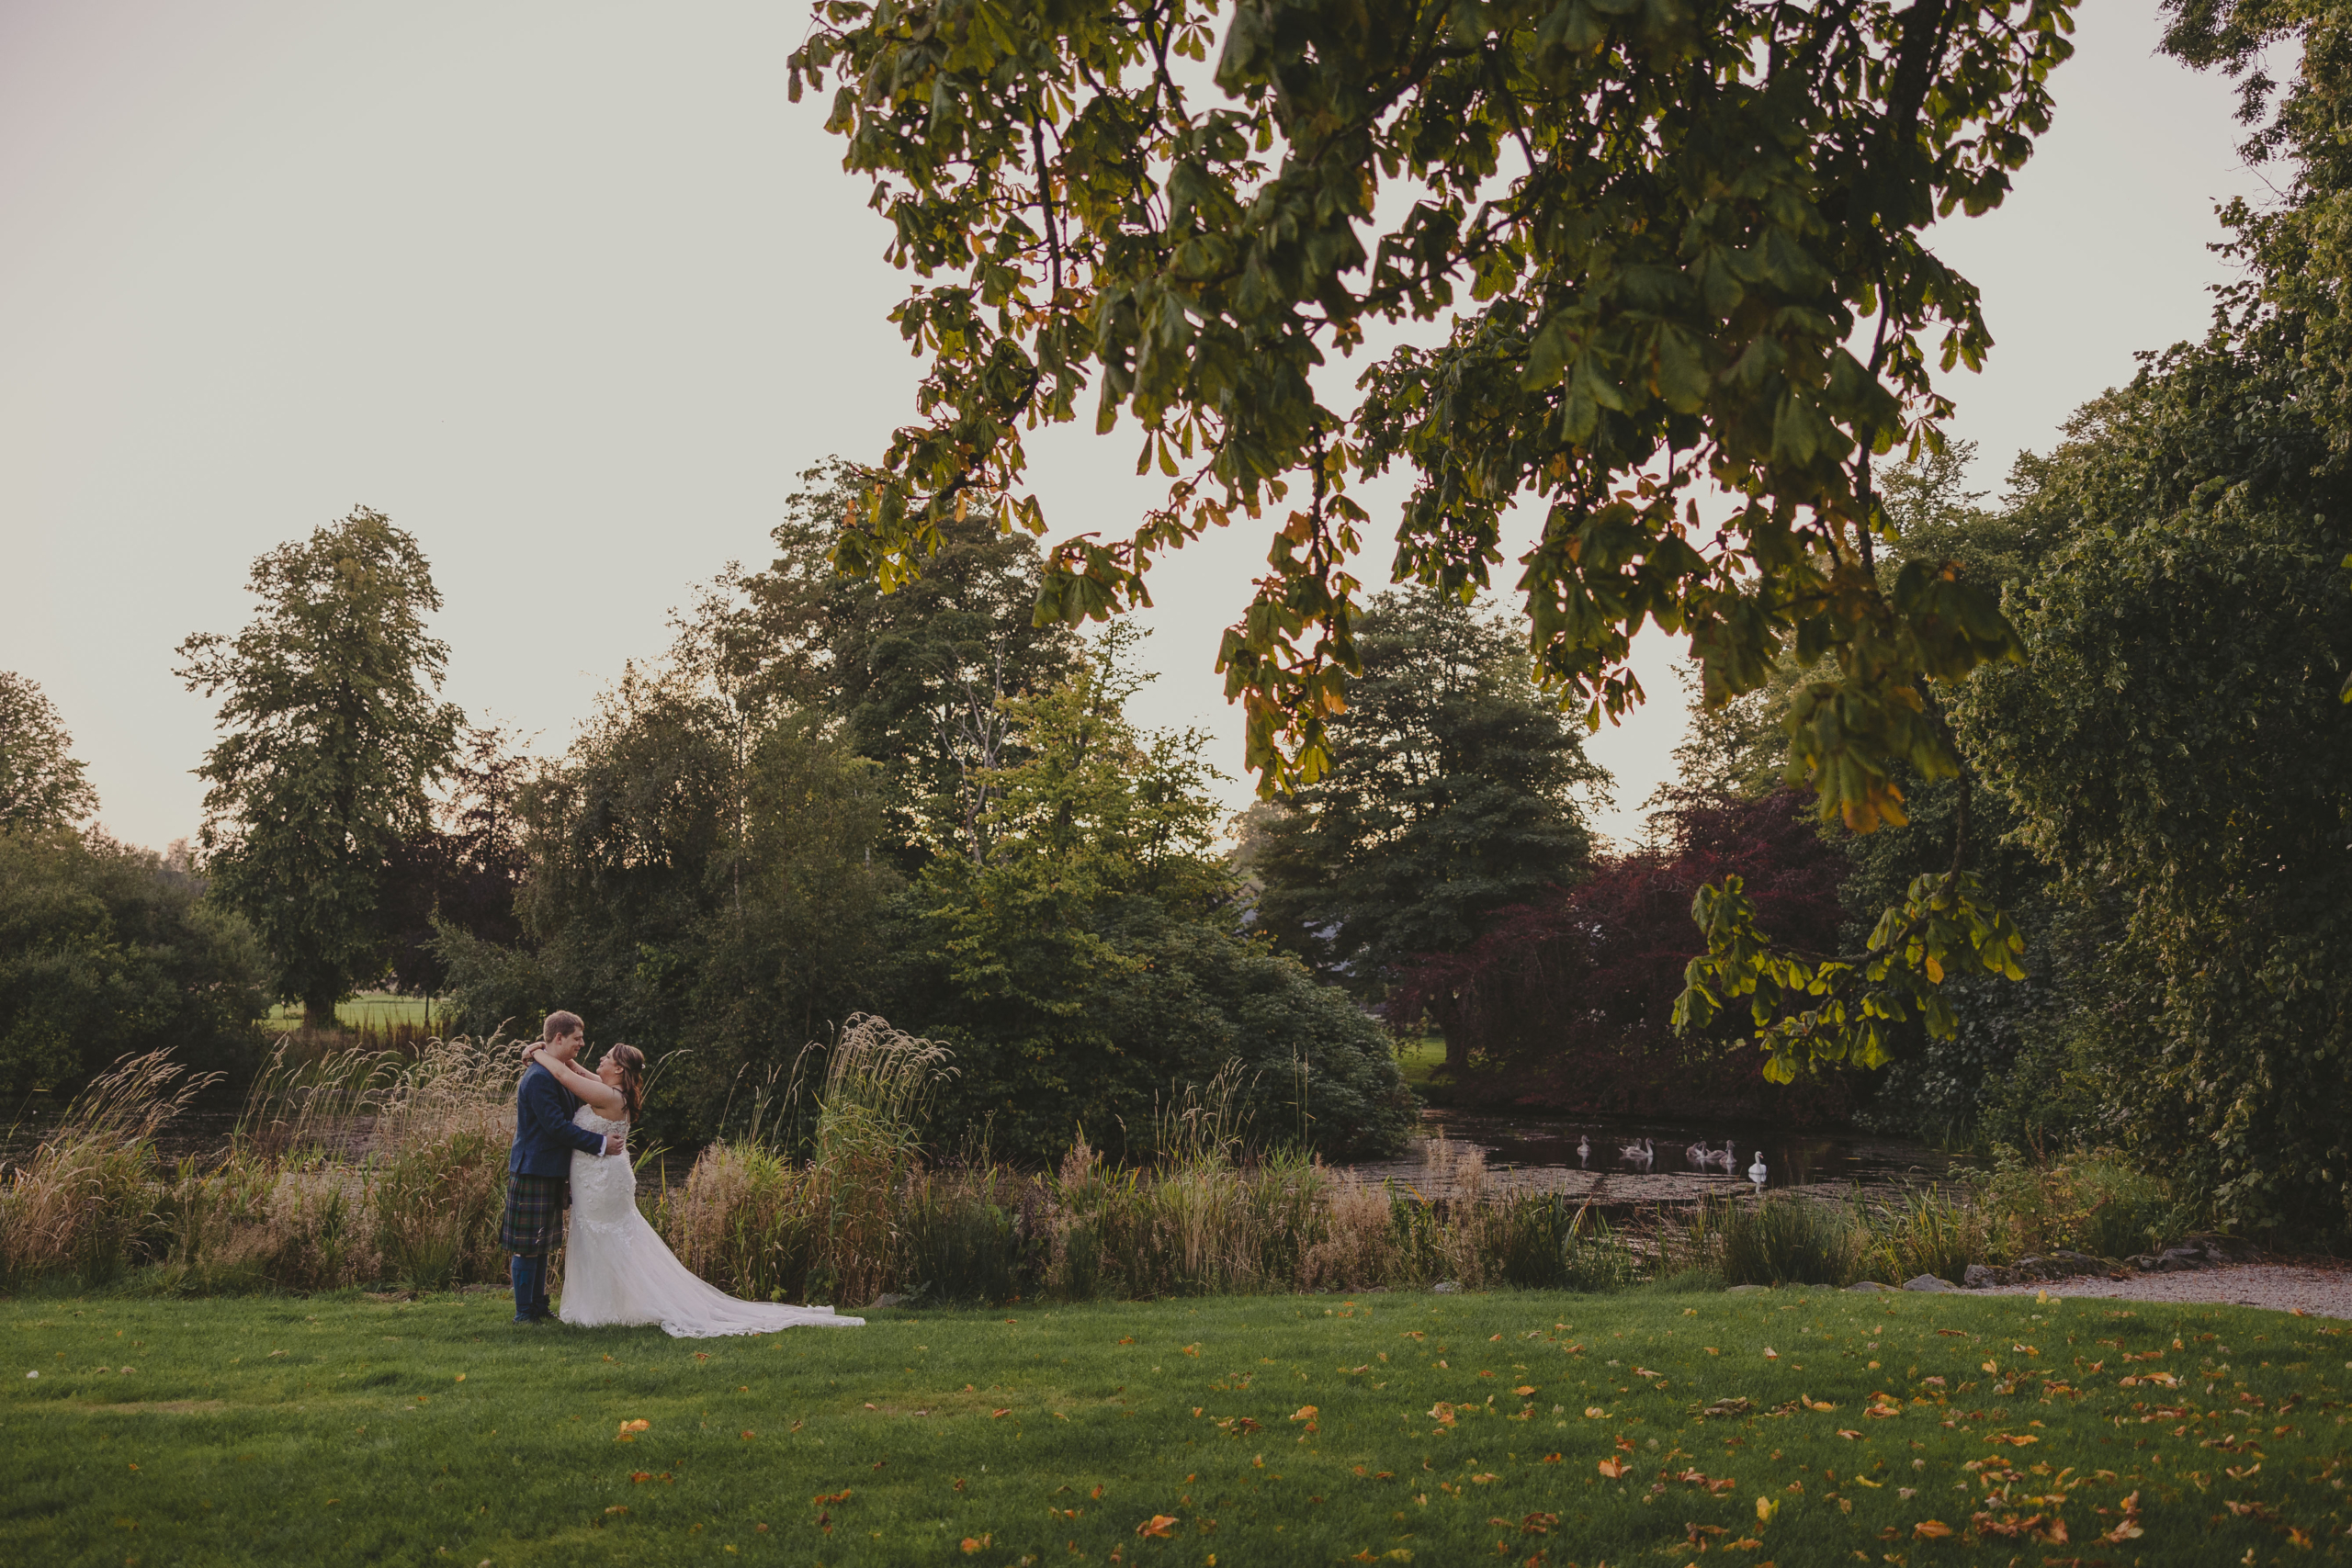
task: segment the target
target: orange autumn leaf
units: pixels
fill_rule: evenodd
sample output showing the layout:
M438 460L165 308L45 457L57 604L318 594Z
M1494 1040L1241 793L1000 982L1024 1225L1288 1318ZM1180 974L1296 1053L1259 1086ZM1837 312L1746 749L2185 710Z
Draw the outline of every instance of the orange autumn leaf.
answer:
M992 1542L992 1532L977 1538L966 1537L960 1542L962 1551L967 1554L973 1554L989 1547Z
M1612 1457L1598 1461L1597 1468L1600 1475L1612 1480L1621 1478L1632 1468L1625 1461Z
M1140 1537L1154 1538L1167 1538L1171 1529L1179 1521L1175 1517L1155 1514L1137 1526L1135 1533Z
M1933 1518L1917 1522L1914 1531L1915 1537L1922 1539L1940 1539L1949 1537L1954 1533L1951 1526Z
M1309 1404L1301 1407L1288 1418L1291 1422L1312 1421L1319 1415L1318 1407Z
M991 1419L1001 1418L1011 1413L1010 1407L995 1409L992 1413Z

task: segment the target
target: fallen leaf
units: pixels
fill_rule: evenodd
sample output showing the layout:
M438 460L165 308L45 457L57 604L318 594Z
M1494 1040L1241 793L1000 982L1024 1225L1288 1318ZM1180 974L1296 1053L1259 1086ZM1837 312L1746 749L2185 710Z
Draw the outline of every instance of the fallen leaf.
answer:
M1512 1389L1513 1394L1523 1397L1533 1394L1536 1391L1533 1385L1521 1385Z
M1179 1521L1175 1517L1155 1514L1137 1526L1135 1532L1140 1537L1152 1538L1167 1538L1171 1529Z
M616 1505L605 1507L605 1512L607 1516L624 1514L630 1511L627 1505Z
M1306 1421L1313 1422L1318 1414L1318 1407L1309 1404L1301 1407L1287 1419L1293 1422Z
M1600 1475L1612 1480L1622 1478L1631 1467L1623 1461L1613 1457L1598 1461L1597 1468Z
M977 1538L964 1537L960 1543L962 1551L966 1554L974 1554L989 1547L992 1542L992 1532Z
M1914 1528L1914 1537L1921 1539L1940 1539L1949 1537L1954 1533L1951 1527L1939 1520L1930 1518L1917 1522Z
M1001 1418L1011 1413L1010 1407L995 1409L991 1415L992 1419Z

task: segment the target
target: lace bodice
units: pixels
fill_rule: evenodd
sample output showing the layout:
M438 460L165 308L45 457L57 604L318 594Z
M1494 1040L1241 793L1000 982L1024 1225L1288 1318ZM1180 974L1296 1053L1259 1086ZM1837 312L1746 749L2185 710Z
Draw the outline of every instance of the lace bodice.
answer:
M582 1103L573 1116L574 1124L585 1130L604 1134L626 1134L629 1124L627 1119L614 1120L604 1117L591 1105Z

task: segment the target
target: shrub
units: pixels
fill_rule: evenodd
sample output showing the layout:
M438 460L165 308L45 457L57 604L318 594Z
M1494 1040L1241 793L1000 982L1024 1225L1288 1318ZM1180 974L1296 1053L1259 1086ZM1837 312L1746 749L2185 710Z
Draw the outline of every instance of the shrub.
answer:
M2183 1229L2183 1214L2167 1182L2126 1162L2111 1151L2086 1151L2056 1160L2040 1159L2006 1146L1996 1149L1995 1170L1984 1183L1979 1199L1991 1230L1993 1250L2005 1258L2071 1247L2102 1258L2119 1258L2160 1247L2168 1233Z

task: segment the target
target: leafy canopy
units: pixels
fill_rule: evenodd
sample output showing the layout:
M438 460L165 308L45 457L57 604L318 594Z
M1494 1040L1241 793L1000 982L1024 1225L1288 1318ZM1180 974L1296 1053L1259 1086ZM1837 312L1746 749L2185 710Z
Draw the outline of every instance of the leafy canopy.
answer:
M85 777L85 764L72 755L72 740L56 708L36 682L14 672L0 671L0 829L41 832L80 822L96 809L96 795Z
M1607 775L1583 756L1579 730L1534 688L1509 627L1444 594L1417 589L1381 594L1367 604L1360 643L1364 671L1346 685L1347 706L1330 719L1331 769L1319 780L1251 809L1241 858L1260 886L1258 919L1280 941L1377 993L1392 975L1427 953L1459 952L1483 933L1497 911L1577 881L1589 869L1593 849L1577 795L1606 787Z
M197 633L180 643L178 673L191 690L220 698L220 738L197 772L208 784L201 838L214 894L251 920L276 964L277 994L301 1000L313 1026L332 1027L334 1002L381 964L384 931L379 895L388 858L431 820L430 787L449 768L462 716L437 697L448 650L425 626L442 602L415 538L366 507L256 560L248 585L260 604L254 620L233 637Z
M1356 664L1353 558L1367 517L1348 487L1402 460L1419 475L1398 529L1394 575L1468 595L1498 562L1502 513L1525 499L1544 510L1519 582L1539 671L1595 722L1641 699L1623 659L1645 618L1693 637L1712 702L1758 685L1785 645L1835 667L1792 710L1792 749L1825 805L1860 829L1902 818L1896 765L1933 777L1952 771L1950 739L1926 715L1919 685L2019 651L1992 596L1924 563L1884 591L1871 570L1871 454L1937 438L1931 363L1977 365L1990 342L1973 288L1921 243L1934 217L1996 206L2050 116L2047 73L2070 52L2071 0L1864 0L1805 8L1752 0L1511 0L1495 5L1311 0L1096 0L1014 9L967 0L825 0L791 64L790 91L832 87L831 124L893 228L890 259L920 278L894 318L925 365L918 423L898 431L835 559L889 586L908 581L977 501L1005 527L1048 528L1025 479L1024 429L1073 420L1091 385L1098 431L1131 413L1170 491L1128 536L1067 536L1050 549L1040 619L1100 617L1143 603L1157 554L1285 501L1254 598L1225 636L1219 663L1248 714L1248 760L1267 786L1316 780L1328 762L1324 727ZM1317 367L1407 321L1444 322L1365 371L1353 403L1328 397Z

